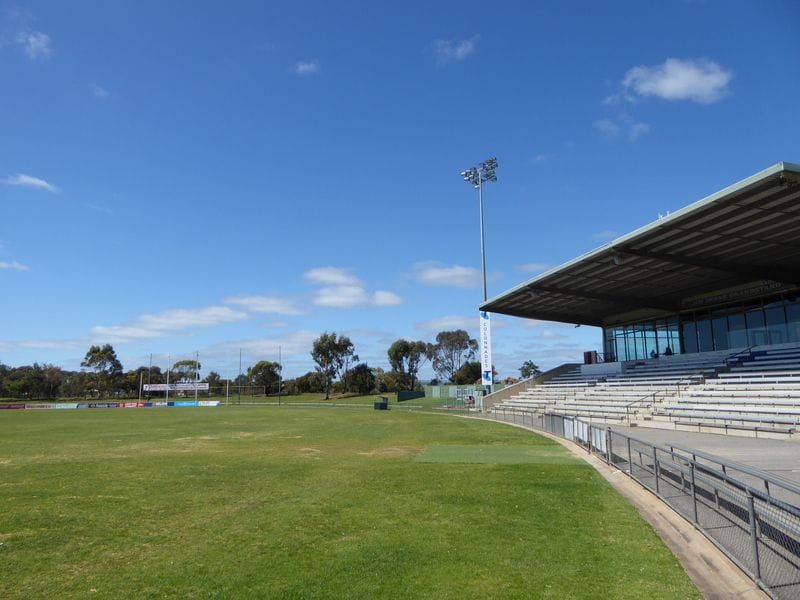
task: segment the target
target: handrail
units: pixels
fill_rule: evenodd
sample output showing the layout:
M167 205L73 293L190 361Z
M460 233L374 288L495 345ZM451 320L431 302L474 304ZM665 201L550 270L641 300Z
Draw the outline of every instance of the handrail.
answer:
M740 463L720 458L707 453L673 444L668 447L674 452L676 450L692 455L694 462L696 462L696 456L723 467L723 474L726 468L730 468L774 484L779 487L783 488L800 496L800 486L788 480L756 468Z

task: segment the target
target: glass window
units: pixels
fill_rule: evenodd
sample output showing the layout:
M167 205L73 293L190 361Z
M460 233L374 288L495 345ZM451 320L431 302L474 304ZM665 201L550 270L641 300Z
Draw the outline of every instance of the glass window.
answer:
M667 320L667 343L672 353L677 354L685 351L681 346L679 331L679 322L677 317L672 317Z
M702 319L696 323L698 342L698 348L700 352L708 352L714 350L712 331L712 325L710 319Z
M683 351L687 353L694 353L698 351L697 334L696 325L694 321L686 321L682 323L683 335Z
M712 320L712 330L714 342L714 348L717 350L725 350L729 348L728 329L727 317L723 316L722 317L718 317Z
M768 339L770 344L778 344L786 341L787 335L786 318L783 303L778 302L766 305L764 310L766 325Z
M800 300L794 298L787 300L785 307L785 311L787 323L787 340L794 342L800 341Z
M738 313L740 314L732 314L728 316L729 342L729 348L743 348L748 346L748 340L744 314Z
M765 325L764 311L760 308L748 311L745 315L748 334L749 345L761 345L768 344L769 340L766 332Z

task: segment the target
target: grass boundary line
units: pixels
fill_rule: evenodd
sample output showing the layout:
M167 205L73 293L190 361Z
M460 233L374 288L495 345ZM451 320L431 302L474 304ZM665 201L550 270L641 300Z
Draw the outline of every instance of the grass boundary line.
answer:
M509 425L552 439L589 464L627 501L635 508L640 515L653 529L677 559L702 596L708 600L769 600L769 596L759 588L757 584L687 520L643 486L620 471L571 442L549 433L518 424L499 421L482 417L457 415L462 417Z

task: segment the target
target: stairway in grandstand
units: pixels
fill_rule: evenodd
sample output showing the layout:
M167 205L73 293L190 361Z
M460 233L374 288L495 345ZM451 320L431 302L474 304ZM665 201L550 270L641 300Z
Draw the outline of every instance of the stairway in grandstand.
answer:
M539 385L532 385L495 404L493 410L530 412L538 415L553 414L576 417L593 422L765 437L791 437L800 431L800 345L785 345L734 351L679 355L627 363L623 373L608 375L590 375L582 373L579 366Z

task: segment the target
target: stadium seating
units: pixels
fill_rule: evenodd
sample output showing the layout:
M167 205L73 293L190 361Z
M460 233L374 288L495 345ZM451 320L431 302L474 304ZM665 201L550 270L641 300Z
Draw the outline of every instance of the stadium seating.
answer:
M790 437L800 430L800 346L783 345L722 352L677 355L627 363L620 374L589 376L578 367L539 385L532 386L495 405L493 411L512 410L580 417L592 422L613 423L694 431L773 437Z

